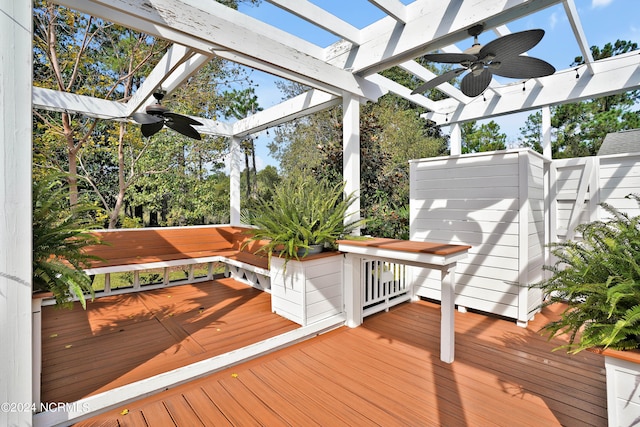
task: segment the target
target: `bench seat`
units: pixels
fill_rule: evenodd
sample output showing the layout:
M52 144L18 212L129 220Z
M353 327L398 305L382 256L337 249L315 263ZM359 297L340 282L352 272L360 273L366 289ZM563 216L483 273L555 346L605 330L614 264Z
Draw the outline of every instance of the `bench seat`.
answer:
M133 271L137 272L150 269L174 267L178 266L220 262L225 264L225 275L263 289L268 289L270 285L269 276L269 263L266 254L256 253L262 247L263 242L247 242L250 238L251 229L247 227L229 226L195 226L191 227L150 228L122 230L107 230L94 232L104 244L85 247L85 253L101 258L92 262L85 269L86 273L91 275Z

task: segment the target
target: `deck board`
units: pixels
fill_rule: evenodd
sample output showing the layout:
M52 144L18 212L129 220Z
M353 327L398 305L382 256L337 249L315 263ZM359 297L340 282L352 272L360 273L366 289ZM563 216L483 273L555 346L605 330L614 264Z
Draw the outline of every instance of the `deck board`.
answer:
M42 401L69 402L123 385L243 347L297 328L296 324L271 312L270 298L268 294L230 279L222 279L193 285L185 285L133 294L104 297L88 303L86 312L77 303L73 310L59 309L53 306L43 307L43 327L42 332L43 352Z
M564 341L556 338L550 342L537 332L545 321L558 315L558 308L547 309L524 329L516 326L514 321L472 312L456 314L456 359L452 365L439 360L439 306L427 301L403 304L385 313L379 313L366 319L361 327L350 329L345 327L203 378L130 404L130 413L145 412L150 405L184 398L197 413L212 413L235 425L300 425L471 426L606 426L606 392L603 357L587 352L569 356L563 351L551 351ZM100 420L125 419L115 410L94 418ZM212 420L211 425L226 425Z

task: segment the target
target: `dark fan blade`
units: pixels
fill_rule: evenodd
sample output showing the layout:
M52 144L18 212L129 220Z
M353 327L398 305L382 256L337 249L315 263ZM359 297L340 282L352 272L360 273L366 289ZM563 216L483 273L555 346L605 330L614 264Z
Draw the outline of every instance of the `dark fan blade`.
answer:
M163 121L162 117L152 115L144 113L133 113L132 117L137 123L142 124L151 124L163 122Z
M476 75L472 72L471 72L464 77L461 82L461 90L466 96L471 97L475 97L479 95L487 88L491 81L492 76L492 72L485 68L480 74Z
M514 56L506 59L494 68L491 63L490 68L494 75L495 74L500 76L519 79L534 78L546 76L553 74L556 70L552 65L545 61L537 58L525 56Z
M411 92L411 95L424 92L429 89L431 89L443 83L447 82L451 80L467 69L462 68L454 69L434 78L423 84L418 87Z
M160 122L142 124L141 129L142 135L145 137L149 137L160 131L163 127L165 123L161 120Z
M525 52L537 45L544 35L544 30L540 29L533 29L514 33L501 37L490 42L480 49L478 57L481 61L488 55L495 56L494 61L501 61L505 58L516 56Z
M183 135L197 140L201 140L201 135L189 124L196 121L187 117L174 114L172 114L171 117L167 117L165 125ZM195 122L199 124L199 122ZM182 120L187 119L189 120Z
M165 112L164 115L167 118L173 119L175 123L176 122L179 122L184 123L190 125L197 125L202 126L203 124L202 123L187 116L182 115L170 112Z
M447 63L460 64L467 61L472 62L476 61L477 57L474 55L462 53L438 53L434 54L427 54L422 57L427 60L432 62Z

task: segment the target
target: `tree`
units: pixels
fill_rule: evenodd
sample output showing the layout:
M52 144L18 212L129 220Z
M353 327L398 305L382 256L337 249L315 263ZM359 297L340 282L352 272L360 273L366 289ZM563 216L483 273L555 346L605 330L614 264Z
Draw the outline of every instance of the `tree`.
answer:
M249 87L242 90L233 90L225 93L224 97L226 106L225 117L227 118L232 117L238 120L243 119L263 109L259 107L257 98L253 87ZM246 183L246 195L247 199L251 198L254 187L251 183L251 174L255 177L257 173L255 155L255 147L253 137L247 136L240 144L245 157ZM248 162L251 156L252 163Z
M189 142L176 135L162 142L162 136L158 135L147 139L141 138L138 128L128 124L102 121L68 113L56 113L35 111L34 158L41 163L68 173L71 205L77 203L79 190L92 190L109 214L108 225L111 229L116 226L133 188L140 189L137 181L148 175L165 173L174 166L174 158L163 155L171 153L190 152ZM168 47L168 43L122 27L39 0L34 10L34 81L41 86L113 100L126 100L134 93L147 73ZM164 100L171 110L185 114L197 114L214 119L225 105L219 93L230 82L247 79L240 68L214 58L196 75L174 93L178 97ZM205 155L200 155L201 180L205 169ZM221 1L231 7L237 7L237 0ZM162 153L155 151L156 145L163 145L166 150ZM201 145L194 151L202 154ZM153 160L166 160L159 164Z
M164 42L157 43L149 37L93 17L42 1L36 1L34 8L34 79L36 84L64 92L71 92L114 100L125 99L130 96L135 82L139 81L139 75L152 60L162 54L168 44ZM49 163L68 173L70 202L73 206L78 200L78 157L84 147L94 143L99 120L64 113L48 113L36 111L38 120L36 130L41 138L36 138L36 150L45 155ZM122 141L125 132L124 123L109 131ZM102 133L108 130L103 126Z
M596 155L607 133L636 128L640 127L640 111L637 107L640 96L640 91L636 90L585 101L560 105L551 107L552 147L552 157L557 158L575 157ZM596 46L591 47L592 56L596 61L639 49L637 43L617 40L614 44L608 43L601 49ZM526 144L541 151L541 114L537 113L528 117L525 127L520 129ZM581 69L580 65L584 64L584 59L578 56L571 65L579 73Z
M463 123L461 127L462 139L462 154L500 150L506 149L506 135L500 132L500 126L492 120L489 123L483 124L478 128L475 121Z
M408 237L408 216L409 190L409 159L446 154L446 139L439 136L439 129L432 126L419 117L419 110L410 109L405 101L393 95L387 95L374 104L368 104L362 107L360 116L361 180L361 192L360 203L363 217L368 219L364 233L385 237ZM275 141L270 147L274 156L279 159L284 175L290 175L302 169L319 179L323 179L335 184L342 182L343 155L342 148L342 108L340 106L298 119L295 123L279 127ZM294 96L304 90L300 85L284 86L286 95Z
M520 128L520 131L523 138L521 142L522 146L528 147L542 154L543 149L542 146L543 142L542 127L542 113L539 111L529 116L525 122L525 126Z

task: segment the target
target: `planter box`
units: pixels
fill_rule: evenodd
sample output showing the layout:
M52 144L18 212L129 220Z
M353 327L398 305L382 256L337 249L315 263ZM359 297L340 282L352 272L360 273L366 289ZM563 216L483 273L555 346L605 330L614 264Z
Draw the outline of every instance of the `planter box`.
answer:
M340 313L344 312L343 293L343 255L338 252L330 252L314 255L310 255L300 260L289 260L286 264L284 259L272 256L270 266L272 311L303 326L308 325Z
M607 350L601 351L605 358L605 362L607 391L608 425L611 427L635 425L638 421L638 417L640 413L640 350L623 351Z

